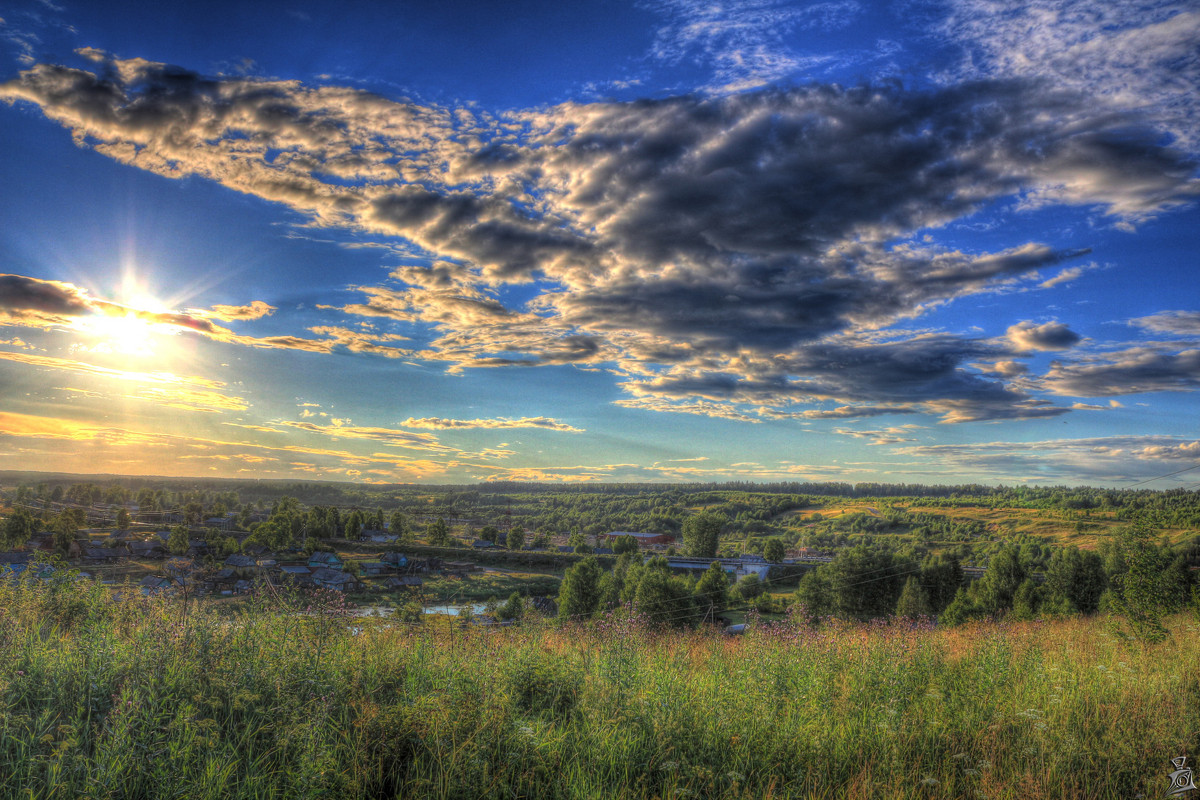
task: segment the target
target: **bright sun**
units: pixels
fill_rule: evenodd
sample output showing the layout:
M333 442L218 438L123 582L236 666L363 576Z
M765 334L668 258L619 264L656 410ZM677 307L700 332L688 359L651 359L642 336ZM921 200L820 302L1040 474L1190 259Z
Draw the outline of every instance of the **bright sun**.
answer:
M159 326L138 316L135 312L130 311L123 314L103 314L81 321L79 328L86 335L95 340L95 344L88 348L91 352L143 357L153 355Z

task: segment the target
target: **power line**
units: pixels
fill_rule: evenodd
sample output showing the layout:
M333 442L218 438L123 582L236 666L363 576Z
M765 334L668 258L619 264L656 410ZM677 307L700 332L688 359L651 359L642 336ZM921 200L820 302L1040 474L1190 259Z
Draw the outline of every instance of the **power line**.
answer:
M1196 469L1200 469L1200 462L1191 466L1172 472L1138 482L1121 488L1129 489L1162 479L1187 472Z

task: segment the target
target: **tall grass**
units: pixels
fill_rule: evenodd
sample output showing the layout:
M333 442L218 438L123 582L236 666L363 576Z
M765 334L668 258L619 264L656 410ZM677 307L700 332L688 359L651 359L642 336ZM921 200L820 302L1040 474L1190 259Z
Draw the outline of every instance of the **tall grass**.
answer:
M1172 756L1200 756L1200 644L1195 623L1177 617L1167 644L1128 651L1107 633L1103 620L978 625L949 631L898 623L761 627L738 639L707 633L655 633L631 619L613 618L587 627L453 628L348 618L338 600L270 597L231 618L180 598L119 597L90 582L0 583L0 797L181 798L360 797L533 798L1038 797L1109 798L1163 795Z

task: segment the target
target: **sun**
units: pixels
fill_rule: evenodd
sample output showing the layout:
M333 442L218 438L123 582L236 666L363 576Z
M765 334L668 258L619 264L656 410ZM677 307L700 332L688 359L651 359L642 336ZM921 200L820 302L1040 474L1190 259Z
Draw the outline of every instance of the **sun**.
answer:
M163 326L132 310L117 310L112 312L102 313L80 321L78 327L81 333L95 342L87 348L90 352L135 357L147 357L155 354L156 345L165 331Z

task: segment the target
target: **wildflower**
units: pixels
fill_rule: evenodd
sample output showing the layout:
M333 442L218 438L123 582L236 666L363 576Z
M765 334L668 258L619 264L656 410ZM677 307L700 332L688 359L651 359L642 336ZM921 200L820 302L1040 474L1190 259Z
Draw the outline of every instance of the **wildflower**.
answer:
M938 780L932 777L925 777L921 782L922 785L927 786L936 786L940 784Z

